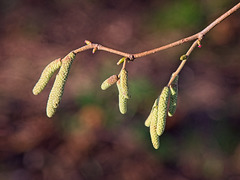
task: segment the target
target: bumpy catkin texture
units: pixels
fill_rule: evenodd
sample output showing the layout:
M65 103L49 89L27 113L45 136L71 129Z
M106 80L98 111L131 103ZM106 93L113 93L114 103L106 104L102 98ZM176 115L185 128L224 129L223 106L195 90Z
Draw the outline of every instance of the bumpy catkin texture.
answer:
M53 61L49 64L46 66L41 75L38 81L35 85L32 91L34 95L38 95L45 87L54 73L55 71L59 69L62 63L61 62L61 58L59 58Z
M156 99L153 105L150 113L148 117L145 122L145 126L148 127L149 127L151 123L151 119L153 118L153 113L154 109L157 109L158 105L158 99Z
M120 81L122 80L120 78L117 82L117 86L119 93L119 109L122 114L126 114L127 110L127 97L126 99L124 95L123 97L121 85Z
M130 99L128 88L128 73L126 69L122 69L120 73L120 77L121 81L120 82L122 93L125 98Z
M158 109L158 116L157 129L157 133L160 137L164 131L166 122L167 108L168 101L169 95L169 91L170 91L168 87L166 86L165 86L162 91L159 98Z
M158 149L160 144L159 139L159 137L157 133L157 129L158 113L158 108L155 107L153 110L152 115L150 126L150 134L152 143L154 148L157 149Z
M47 104L46 112L48 117L52 117L54 115L59 104L62 96L63 94L64 88L69 72L71 65L75 57L75 54L72 52L62 59L62 65L57 75L50 93L49 96Z
M118 78L117 75L113 75L111 76L107 79L101 84L101 89L104 90L108 89L110 87L117 82Z
M179 76L176 76L176 77L170 86L170 100L168 112L168 116L171 117L173 116L176 110L177 105L178 89L178 80Z

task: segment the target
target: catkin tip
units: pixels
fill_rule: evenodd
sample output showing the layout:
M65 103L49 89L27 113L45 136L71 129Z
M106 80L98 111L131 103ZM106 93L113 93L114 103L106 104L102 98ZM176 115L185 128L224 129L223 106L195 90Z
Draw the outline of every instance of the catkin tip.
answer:
M117 75L113 75L111 76L107 79L101 84L101 89L104 90L108 89L110 87L117 82L118 78Z

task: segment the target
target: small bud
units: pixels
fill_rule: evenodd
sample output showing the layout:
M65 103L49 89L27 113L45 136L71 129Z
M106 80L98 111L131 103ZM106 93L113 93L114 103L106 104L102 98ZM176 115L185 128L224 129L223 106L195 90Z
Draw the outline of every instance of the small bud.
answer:
M158 116L157 129L157 133L160 137L164 131L166 122L167 107L169 95L169 88L166 86L165 86L162 91L159 98L158 109Z
M188 56L184 54L184 56L183 54L180 58L181 61L186 60L187 60Z
M173 82L170 86L170 101L169 105L168 116L171 117L173 116L176 110L177 103L178 89L178 80L179 76L176 76Z
M49 96L47 104L46 111L48 117L52 117L55 113L57 108L58 107L64 91L64 87L70 70L71 65L75 57L75 54L72 52L70 53L62 59L62 65L57 75L50 93Z
M89 40L85 40L85 44L87 44L88 45L92 43L89 41Z
M200 40L197 41L198 45L198 48L201 48L202 47L201 42Z
M126 59L126 57L124 57L120 59L117 63L117 65L119 65L125 61Z
M118 79L117 75L113 75L111 76L107 79L101 84L101 89L104 90L108 89L109 87L116 83Z
M49 81L52 76L53 76L54 72L58 70L60 67L62 63L61 62L61 58L60 58L58 59L57 59L53 61L49 64L46 66L41 75L38 81L34 87L32 91L34 95L38 95L45 87Z
M97 47L94 47L92 51L92 55L93 54L97 51Z

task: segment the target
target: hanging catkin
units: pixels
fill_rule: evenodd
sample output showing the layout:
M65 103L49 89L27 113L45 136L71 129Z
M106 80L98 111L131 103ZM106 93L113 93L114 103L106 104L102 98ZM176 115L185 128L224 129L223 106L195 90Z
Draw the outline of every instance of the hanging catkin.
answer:
M150 113L148 117L145 122L145 126L148 127L149 127L151 123L151 119L153 118L153 113L154 109L157 109L158 107L158 99L156 99L153 105Z
M108 89L109 87L116 83L118 79L117 75L113 75L111 76L107 79L101 84L101 89L104 90Z
M120 83L122 92L122 94L125 98L130 99L128 88L128 73L126 69L122 69L120 73L120 79L121 79Z
M119 109L122 114L126 114L127 110L127 97L126 99L122 92L121 81L121 77L117 82L117 86L119 93Z
M157 129L157 133L160 137L164 131L166 122L167 107L169 95L169 88L166 86L165 86L162 91L159 98L158 109L158 116Z
M62 64L60 69L57 75L50 93L49 96L47 104L46 112L48 117L52 117L54 115L59 104L62 96L63 94L64 88L69 72L71 65L75 57L75 53L72 52L70 53L62 59Z
M168 116L171 117L173 116L176 110L177 103L178 91L178 80L179 76L177 75L174 80L170 86L170 100L168 112Z
M61 62L61 58L59 58L53 61L49 64L46 66L41 75L38 81L35 85L32 91L34 95L38 95L45 87L54 73L55 71L59 69L62 63Z
M160 98L156 99L154 104L151 117L150 128L150 133L152 144L155 149L158 149L160 144L159 139L159 137L157 133L157 128L158 114L158 110L157 106L159 99Z

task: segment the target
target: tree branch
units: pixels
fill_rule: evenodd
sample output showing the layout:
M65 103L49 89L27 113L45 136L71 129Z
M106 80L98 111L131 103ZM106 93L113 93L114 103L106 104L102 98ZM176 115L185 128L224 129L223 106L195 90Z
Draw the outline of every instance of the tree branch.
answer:
M240 8L240 2L233 7L218 18L201 31L193 35L179 40L169 44L150 50L139 53L133 54L128 53L112 49L99 44L93 43L92 43L89 41L85 41L87 45L86 45L75 50L73 52L76 54L83 51L90 49L100 50L105 51L110 53L119 55L128 58L128 60L132 61L137 58L143 57L157 52L170 48L180 45L186 42L192 41L198 39L202 39L204 35L205 35L218 24Z

